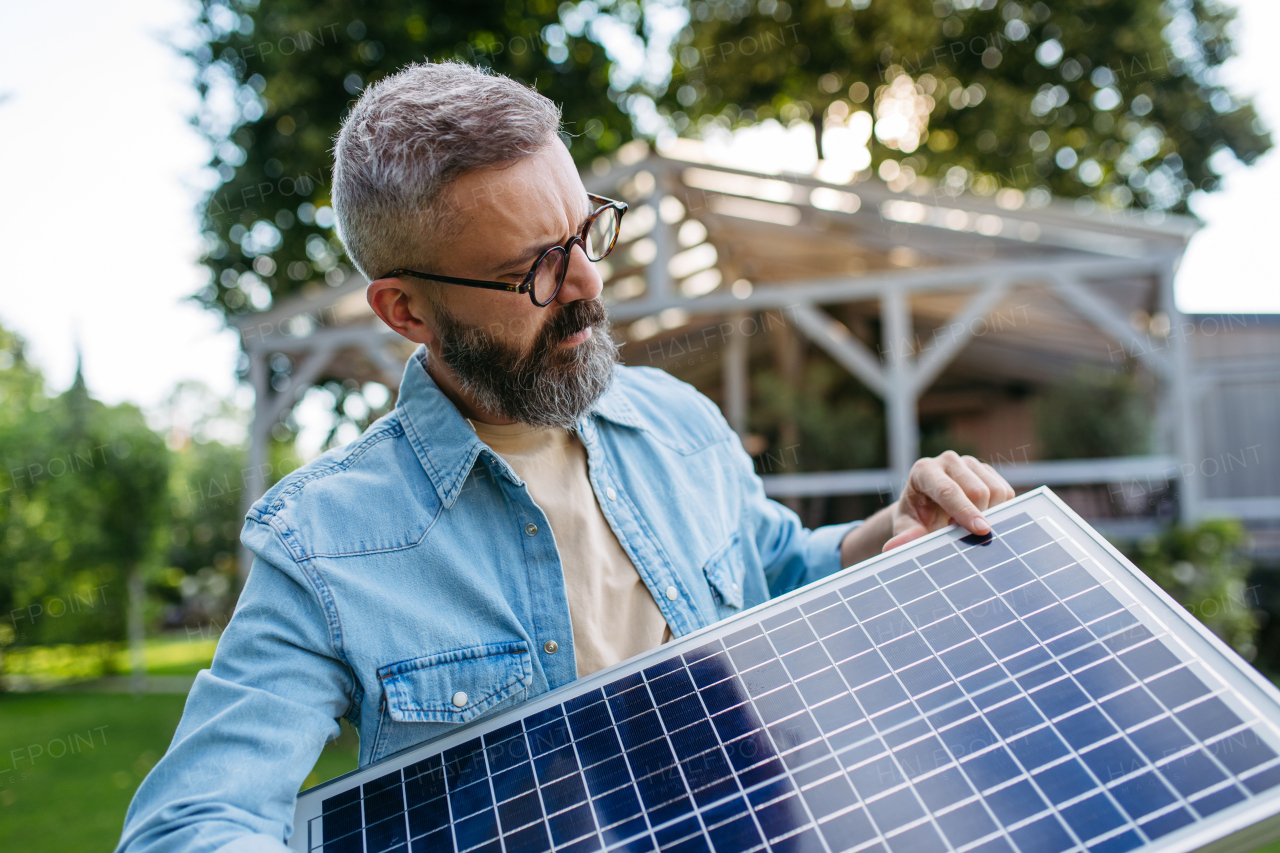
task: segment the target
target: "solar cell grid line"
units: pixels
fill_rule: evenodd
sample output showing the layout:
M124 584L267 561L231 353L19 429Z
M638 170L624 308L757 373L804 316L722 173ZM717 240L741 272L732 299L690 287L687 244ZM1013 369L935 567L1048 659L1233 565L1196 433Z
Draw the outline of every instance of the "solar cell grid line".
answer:
M652 850L1019 853L1185 851L1228 838L1226 849L1248 850L1280 834L1280 694L1175 605L1044 488L988 512L994 534L976 538L951 528L490 718L479 718L445 737L392 756L300 795L291 846L306 851L503 851Z

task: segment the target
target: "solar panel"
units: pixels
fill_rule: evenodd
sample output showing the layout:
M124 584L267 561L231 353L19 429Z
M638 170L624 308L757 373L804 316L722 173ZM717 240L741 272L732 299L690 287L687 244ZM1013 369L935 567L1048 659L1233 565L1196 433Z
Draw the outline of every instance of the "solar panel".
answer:
M307 853L458 851L855 851L997 853L1186 851L1227 839L1214 849L1248 850L1280 835L1280 693L1155 586L1044 487L990 511L994 534L979 538L952 527L521 705L300 794L291 846Z

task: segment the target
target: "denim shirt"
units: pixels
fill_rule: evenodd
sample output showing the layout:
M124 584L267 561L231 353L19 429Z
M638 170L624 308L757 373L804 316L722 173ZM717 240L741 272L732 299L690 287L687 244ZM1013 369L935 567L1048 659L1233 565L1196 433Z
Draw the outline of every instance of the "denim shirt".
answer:
M286 850L297 793L325 743L339 734L338 718L345 716L359 732L361 766L575 680L574 642L560 560L549 522L511 467L485 445L424 370L425 348L419 348L406 367L396 408L351 444L323 455L279 481L249 511L241 539L257 558L209 669L198 674L172 744L139 789L128 811L120 851ZM858 522L806 530L794 512L767 498L751 460L715 405L690 386L657 369L618 366L611 386L579 425L596 500L677 638L840 569L840 540Z

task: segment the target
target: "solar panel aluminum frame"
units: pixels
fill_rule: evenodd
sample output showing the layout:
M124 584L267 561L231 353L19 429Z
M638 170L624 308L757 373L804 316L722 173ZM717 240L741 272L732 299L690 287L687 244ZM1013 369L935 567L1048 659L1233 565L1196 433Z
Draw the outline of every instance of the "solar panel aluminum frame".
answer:
M1280 691L1186 611L1046 487L1041 486L987 512L985 517L996 527L1005 519L1026 511L1034 520L1054 519L1069 537L1058 542L1095 576L1104 576L1116 585L1106 587L1128 610L1139 608L1167 630L1169 639L1178 643L1180 656L1200 673L1227 685L1229 705L1247 707L1269 730L1280 753ZM299 793L289 847L302 853L312 850L316 841L310 837L314 819L321 816L322 800L535 713L558 705L573 697L730 634L758 618L763 610L799 605L864 576L877 573L927 550L930 545L964 538L968 533L955 524L796 590L526 702L502 713L463 724L453 731ZM1175 853L1202 850L1214 853L1245 853L1280 837L1280 788L1275 788L1171 833L1139 849Z

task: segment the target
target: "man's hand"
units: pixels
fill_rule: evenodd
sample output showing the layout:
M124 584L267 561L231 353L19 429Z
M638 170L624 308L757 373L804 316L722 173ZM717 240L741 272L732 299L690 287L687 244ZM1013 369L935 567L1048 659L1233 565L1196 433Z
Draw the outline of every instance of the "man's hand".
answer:
M973 533L981 535L990 532L990 526L982 515L983 511L1014 497L1014 490L993 467L970 456L961 456L949 449L936 458L923 458L916 461L910 471L907 483L891 514L892 535L883 545L883 551L888 551L939 529L954 521Z

